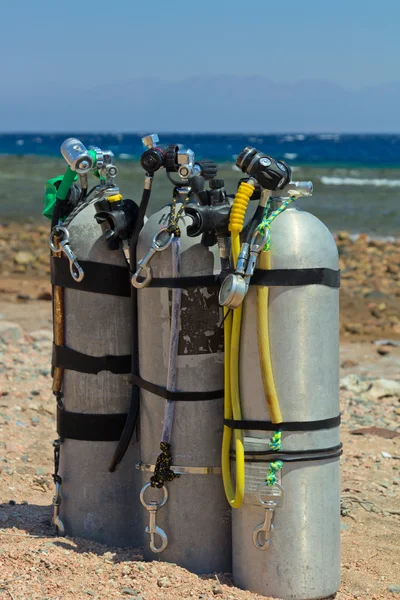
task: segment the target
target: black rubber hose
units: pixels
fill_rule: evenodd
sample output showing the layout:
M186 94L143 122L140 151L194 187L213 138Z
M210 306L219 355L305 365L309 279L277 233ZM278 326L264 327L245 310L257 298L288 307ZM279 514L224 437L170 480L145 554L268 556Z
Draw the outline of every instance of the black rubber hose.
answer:
M114 472L122 460L128 448L135 430L137 426L140 406L140 388L133 384L131 391L131 399L126 421L121 436L109 467L109 471ZM136 222L133 231L130 244L130 266L135 270L137 259L136 255L137 245L147 209L151 194L151 183L149 189L144 188ZM137 296L138 290L133 286L131 286L132 337L132 347L131 351L132 359L132 374L139 376L139 355L138 346L139 342L138 321L138 307Z

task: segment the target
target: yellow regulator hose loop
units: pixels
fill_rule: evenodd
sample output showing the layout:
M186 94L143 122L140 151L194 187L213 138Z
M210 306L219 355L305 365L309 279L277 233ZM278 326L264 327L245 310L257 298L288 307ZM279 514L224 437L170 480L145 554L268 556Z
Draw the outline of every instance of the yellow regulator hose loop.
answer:
M239 381L239 358L242 305L228 314L229 310L224 308L224 419L230 419L241 420L241 415ZM232 508L239 508L243 502L245 479L245 457L242 431L235 429L236 485L233 487L230 463L230 451L232 435L232 429L224 424L222 448L222 471L224 488L227 499ZM256 187L243 181L239 187L231 209L229 227L231 234L233 264L235 268L240 251L240 233L243 228L246 211L249 201Z
M268 286L257 286L257 330L259 357L262 378L265 396L271 420L275 424L283 422L282 416L275 386L272 367L270 348L268 314L269 290ZM259 268L266 270L271 268L271 261L270 252L262 251L259 258Z

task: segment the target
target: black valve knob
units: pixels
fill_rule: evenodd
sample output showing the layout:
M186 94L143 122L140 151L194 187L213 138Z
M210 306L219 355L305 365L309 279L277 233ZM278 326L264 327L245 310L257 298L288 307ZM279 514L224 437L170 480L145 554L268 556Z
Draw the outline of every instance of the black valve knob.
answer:
M210 180L214 179L217 175L218 171L218 168L214 161L206 159L199 161L197 161L197 163L200 167L202 176L203 176L205 180Z
M215 190L223 188L225 184L224 179L220 178L214 178L209 181L209 185L210 189Z
M291 176L291 170L289 166L282 161L277 161L272 157L258 151L254 148L250 147L246 147L239 155L237 159L236 164L243 172L256 179L263 188L273 191L284 188L290 182Z
M154 173L165 165L165 154L163 150L159 147L155 147L147 150L141 155L140 162L142 167L147 173L152 174Z

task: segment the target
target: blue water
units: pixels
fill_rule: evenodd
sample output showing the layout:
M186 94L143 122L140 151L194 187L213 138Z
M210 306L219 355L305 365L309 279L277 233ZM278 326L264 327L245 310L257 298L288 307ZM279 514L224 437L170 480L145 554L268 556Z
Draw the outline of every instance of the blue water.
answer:
M312 135L292 134L251 136L234 134L226 135L194 134L170 134L160 135L160 143L176 143L192 149L198 158L210 158L219 162L233 162L244 146L251 145L262 151L284 160L293 165L310 165L339 167L400 168L400 135L349 135L329 134ZM60 144L74 132L62 134L0 134L0 154L21 155L60 156ZM81 134L77 136L86 145L96 145L104 149L111 149L119 159L137 159L143 150L141 137L150 131L142 134Z

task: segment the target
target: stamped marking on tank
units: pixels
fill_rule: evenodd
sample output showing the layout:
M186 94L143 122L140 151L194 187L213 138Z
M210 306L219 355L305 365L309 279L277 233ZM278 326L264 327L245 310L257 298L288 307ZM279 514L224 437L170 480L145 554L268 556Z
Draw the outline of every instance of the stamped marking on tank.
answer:
M182 297L181 318L178 355L190 355L215 354L223 352L223 329L220 325L221 318L217 292L212 288L192 288L188 290L183 290ZM169 291L169 298L171 304L171 291ZM207 323L207 329L203 328L205 323Z

